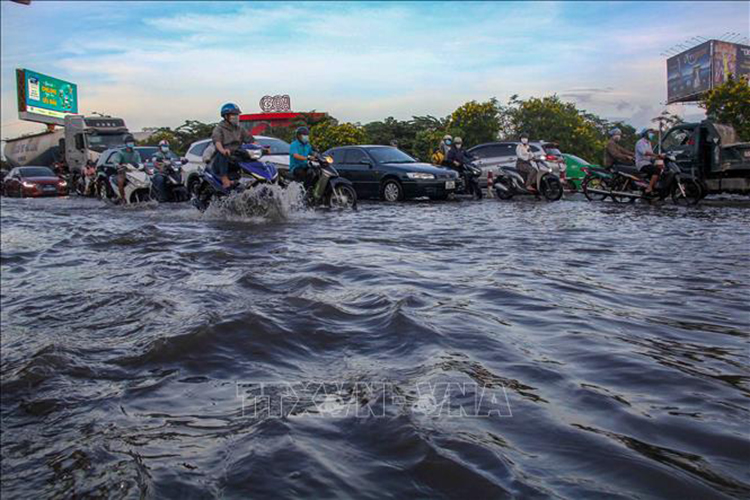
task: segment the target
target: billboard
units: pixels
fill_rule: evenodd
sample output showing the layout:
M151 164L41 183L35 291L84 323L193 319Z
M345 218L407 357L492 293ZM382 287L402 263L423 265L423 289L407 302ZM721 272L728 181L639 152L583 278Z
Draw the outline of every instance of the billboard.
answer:
M45 75L28 69L16 69L18 98L19 117L24 120L55 124L63 124L65 115L78 114L78 96L76 84Z
M667 59L667 72L668 88L667 103L698 101L706 92L723 83L728 79L730 74L736 77L743 76L750 76L750 46L737 44L715 40L710 40Z

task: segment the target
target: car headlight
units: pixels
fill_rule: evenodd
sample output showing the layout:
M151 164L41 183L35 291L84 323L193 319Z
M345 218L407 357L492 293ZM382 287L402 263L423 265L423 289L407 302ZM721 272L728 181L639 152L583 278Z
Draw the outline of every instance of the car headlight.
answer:
M436 177L432 174L419 172L409 172L406 174L409 179L422 180L434 180L435 178Z
M23 181L22 184L23 187L27 188L31 188L35 187L35 184L27 181Z
M59 186L61 187L65 187L67 186L67 182L64 180L60 180L59 182Z

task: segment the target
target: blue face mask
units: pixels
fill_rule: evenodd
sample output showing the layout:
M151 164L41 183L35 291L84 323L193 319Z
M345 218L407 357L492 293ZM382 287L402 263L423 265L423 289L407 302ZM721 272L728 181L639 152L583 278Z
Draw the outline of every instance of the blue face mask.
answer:
M128 149L133 149L135 147L135 143L131 142L129 142L125 144Z
M446 145L451 145L452 143L452 141L448 140L446 141L445 142Z

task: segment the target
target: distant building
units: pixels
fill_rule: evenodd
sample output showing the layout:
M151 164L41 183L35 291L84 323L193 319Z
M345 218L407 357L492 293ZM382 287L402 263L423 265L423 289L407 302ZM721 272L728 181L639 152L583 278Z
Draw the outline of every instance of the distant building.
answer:
M240 119L241 125L255 135L262 135L268 127L290 127L295 125L303 115L306 115L314 120L320 120L327 116L327 113L278 112L268 112L264 113L253 113L240 115Z

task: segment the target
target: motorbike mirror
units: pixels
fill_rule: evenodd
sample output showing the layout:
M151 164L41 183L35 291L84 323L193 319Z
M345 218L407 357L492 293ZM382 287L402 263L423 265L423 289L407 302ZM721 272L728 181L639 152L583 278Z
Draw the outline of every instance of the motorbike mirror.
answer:
M187 158L183 157L180 160L181 164L185 165L185 164L189 163L188 162Z

